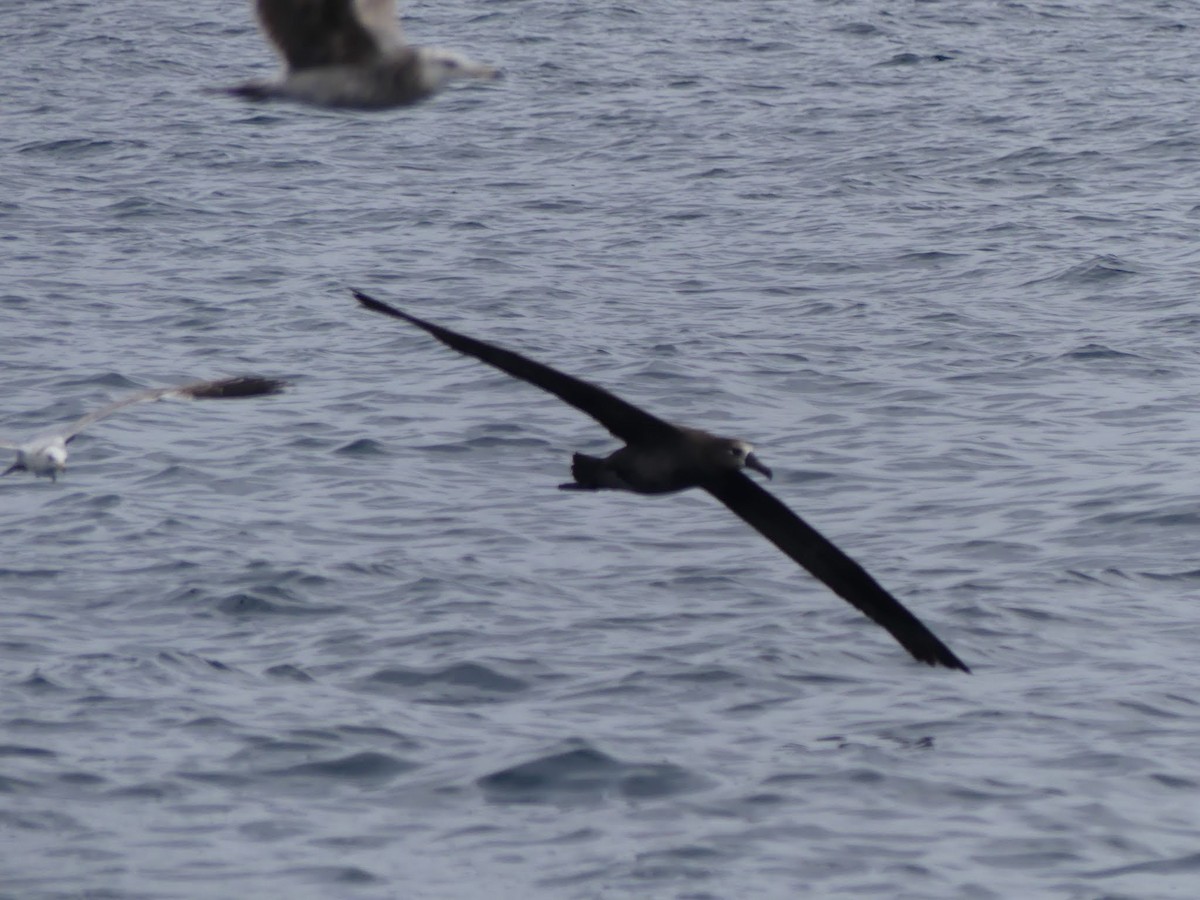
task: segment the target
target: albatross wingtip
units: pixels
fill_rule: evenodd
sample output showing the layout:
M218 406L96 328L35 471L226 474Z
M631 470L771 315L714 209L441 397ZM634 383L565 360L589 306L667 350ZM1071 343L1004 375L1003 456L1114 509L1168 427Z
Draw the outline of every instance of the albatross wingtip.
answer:
M940 666L950 669L961 671L969 675L973 671L963 662L945 645L938 642L939 646L932 650L934 651L920 660L934 667Z
M365 307L374 311L395 315L400 312L387 304L355 288L351 288L350 290L357 301Z
M426 323L402 311L359 290L351 288L352 294L359 303L367 309L397 318L426 328Z
M943 662L943 665L947 666L947 667L959 670L967 674L972 674L972 669L964 663L952 654L951 653L952 662Z

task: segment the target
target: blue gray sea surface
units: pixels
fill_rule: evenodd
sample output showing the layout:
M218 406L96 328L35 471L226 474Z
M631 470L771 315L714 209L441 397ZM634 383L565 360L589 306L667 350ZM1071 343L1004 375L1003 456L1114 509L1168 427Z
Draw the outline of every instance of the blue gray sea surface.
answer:
M245 2L0 3L0 435L35 433L141 387L251 372L291 379L286 395L240 402L139 405L86 432L57 484L16 474L0 481L0 898L1188 898L1200 895L1200 7L1190 2L593 2L414 0L404 10L410 40L453 47L506 69L503 83L456 87L417 108L370 114L248 104L203 89L270 74L278 65ZM656 498L560 493L572 452L615 447L602 428L554 399L353 304L350 286L598 382L664 417L751 439L776 474L771 490L865 565L975 669L972 675L928 668L701 492Z

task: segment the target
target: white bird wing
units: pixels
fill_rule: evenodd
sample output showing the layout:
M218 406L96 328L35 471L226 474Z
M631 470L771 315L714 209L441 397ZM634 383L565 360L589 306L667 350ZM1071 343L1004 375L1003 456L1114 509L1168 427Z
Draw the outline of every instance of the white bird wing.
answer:
M65 442L69 442L88 426L128 406L170 398L189 399L228 399L278 393L287 385L284 381L254 376L239 376L230 378L208 381L198 381L182 385L146 390L118 400L82 417L57 433L62 437Z
M372 61L385 52L404 44L393 0L257 0L256 9L262 27L292 70L338 65L358 65Z

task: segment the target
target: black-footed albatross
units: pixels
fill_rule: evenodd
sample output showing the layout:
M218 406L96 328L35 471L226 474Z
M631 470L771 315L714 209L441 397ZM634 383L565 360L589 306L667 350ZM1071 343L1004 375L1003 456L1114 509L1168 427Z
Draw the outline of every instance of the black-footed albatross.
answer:
M224 399L249 397L278 393L288 384L284 381L254 376L240 376L212 381L198 381L182 385L145 390L113 402L89 414L62 428L40 434L22 443L0 439L0 448L16 450L16 460L1 476L20 471L28 471L36 477L47 476L53 481L65 470L68 455L67 446L86 427L124 408L135 404L166 399Z
M499 70L446 49L406 45L396 14L395 0L257 0L256 7L261 25L286 62L283 77L274 81L251 81L225 90L251 100L284 99L326 107L382 109L413 104L439 91L451 80L466 78L499 78Z
M740 470L750 467L770 478L772 473L757 457L749 443L666 422L634 406L603 389L508 350L466 336L408 314L356 290L353 295L364 307L414 324L451 348L549 392L594 419L627 445L603 459L575 452L571 471L575 481L558 486L570 490L620 489L646 494L669 493L693 487L702 487L832 590L885 629L918 661L969 672L969 668L938 638L858 564Z

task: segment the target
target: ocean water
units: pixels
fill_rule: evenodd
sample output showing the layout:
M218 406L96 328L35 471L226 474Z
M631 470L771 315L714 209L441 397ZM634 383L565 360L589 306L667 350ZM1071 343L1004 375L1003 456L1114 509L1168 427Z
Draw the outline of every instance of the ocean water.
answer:
M0 3L0 273L0 435L47 429L140 387L251 371L292 380L288 394L250 402L138 405L82 434L58 483L12 474L0 486L0 897L113 898L1186 898L1200 895L1200 540L1200 242L1200 8L1190 3L797 2L684 3L410 2L403 11L410 40L453 47L504 68L504 82L457 87L416 108L371 114L245 104L203 89L269 74L277 65L246 3ZM355 306L350 287L589 378L664 417L751 439L776 475L771 490L866 566L975 669L971 676L926 667L702 493L649 497L559 493L572 450L599 453L616 446L599 426L550 397Z

